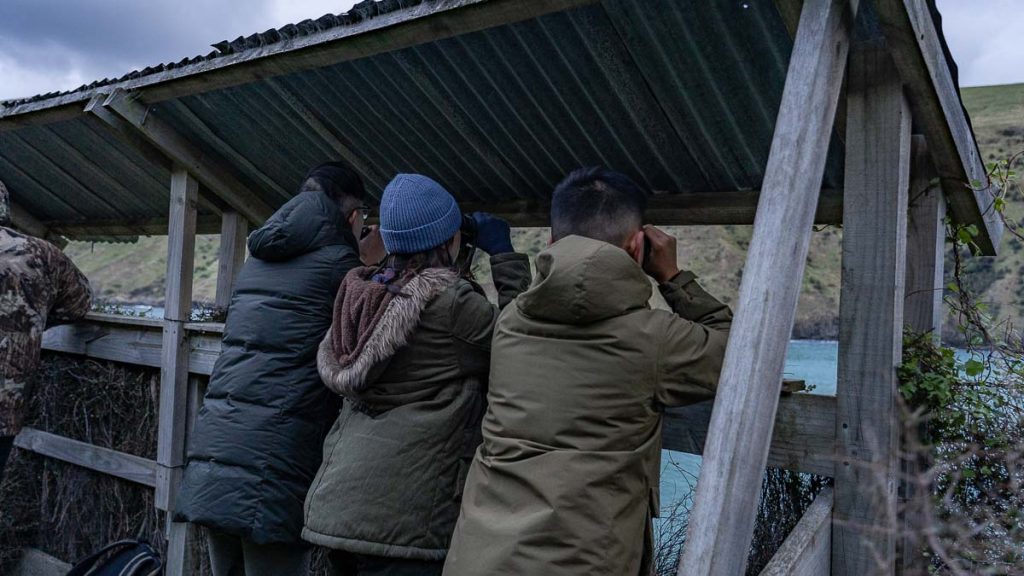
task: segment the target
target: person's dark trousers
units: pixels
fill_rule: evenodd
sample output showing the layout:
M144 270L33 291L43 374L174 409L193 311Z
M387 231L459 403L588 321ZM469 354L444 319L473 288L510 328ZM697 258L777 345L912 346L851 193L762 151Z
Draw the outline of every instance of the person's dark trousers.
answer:
M311 549L307 546L300 545L280 544L259 545L242 538L209 530L207 538L213 576L307 576Z
M15 436L0 436L0 483L3 482L5 466L13 447Z
M444 560L434 561L399 559L348 553L336 550L331 550L328 555L331 576L442 576Z

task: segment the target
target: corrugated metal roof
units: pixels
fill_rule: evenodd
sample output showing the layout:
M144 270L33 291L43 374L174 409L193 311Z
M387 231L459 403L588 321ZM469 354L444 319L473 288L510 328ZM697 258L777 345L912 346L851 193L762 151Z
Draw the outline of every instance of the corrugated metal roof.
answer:
M612 0L521 22L234 87L158 102L149 112L168 122L204 153L228 161L243 183L274 207L290 197L307 167L340 154L309 122L318 123L360 159L369 190L376 197L395 172L416 171L436 177L460 199L494 203L517 199L543 200L565 172L582 165L603 164L634 174L655 189L676 193L758 189L762 179L792 42L772 2L646 0ZM141 220L162 216L166 210L168 174L85 118L0 133L0 175L27 209L44 221ZM411 4L410 2L361 3L350 13L217 45L215 58L323 26L336 26ZM839 187L841 176L839 154L833 154L824 186Z
M293 194L304 172L314 164L352 154L374 198L394 173L412 171L432 175L462 200L493 204L521 200L542 202L565 172L582 165L603 164L633 174L656 190L673 193L756 190L761 186L793 41L773 1L607 0L572 9L352 60L167 99L151 104L150 111L184 136L204 156L228 166L240 182L269 205L278 206ZM167 216L169 166L156 164L87 113L67 120L0 131L0 176L26 210L47 223L148 222ZM363 2L349 12L218 44L211 55L138 71L115 81L106 80L80 88L87 95L129 80L353 24L412 6L444 8L444 0ZM823 182L825 189L842 187L842 145L834 138ZM53 94L5 104L45 103ZM213 214L215 205L207 201L200 214Z

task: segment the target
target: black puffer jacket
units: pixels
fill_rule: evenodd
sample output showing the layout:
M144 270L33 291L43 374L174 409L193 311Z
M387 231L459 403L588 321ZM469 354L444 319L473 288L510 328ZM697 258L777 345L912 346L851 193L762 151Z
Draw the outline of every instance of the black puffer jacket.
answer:
M321 461L321 444L339 409L339 398L322 385L316 366L317 347L330 325L333 301L343 276L359 263L356 242L335 202L321 192L303 192L279 209L263 227L249 235L250 256L237 278L224 332L222 354L216 362L189 446L188 461L177 505L176 519L197 523L259 543L300 542L304 498Z

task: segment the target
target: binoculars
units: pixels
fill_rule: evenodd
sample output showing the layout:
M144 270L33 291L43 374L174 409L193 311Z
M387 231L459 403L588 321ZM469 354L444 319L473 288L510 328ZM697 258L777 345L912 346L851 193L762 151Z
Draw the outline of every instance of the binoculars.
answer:
M478 227L476 221L470 216L466 214L463 214L460 229L462 237L462 242L463 246L467 245L471 245L475 246L475 241L478 231Z

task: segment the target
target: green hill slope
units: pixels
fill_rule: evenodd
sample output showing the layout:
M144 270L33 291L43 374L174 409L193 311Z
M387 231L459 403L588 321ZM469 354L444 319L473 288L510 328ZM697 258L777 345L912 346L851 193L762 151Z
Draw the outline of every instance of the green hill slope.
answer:
M162 302L165 271L165 237L142 238L137 244L96 244L73 242L66 250L91 279L99 296L107 302L157 304ZM735 301L751 231L750 227L728 226L724 227L680 227L670 229L680 238L680 264L696 272L709 290L730 302ZM840 279L840 230L830 228L814 232L793 335L805 338L835 338L838 332L837 314ZM1024 84L964 89L964 104L970 112L983 156L990 160L1007 157L1024 149ZM1020 280L1024 270L1024 245L1011 234L1007 234L1000 256L994 259L973 259L969 264L971 283L979 288L994 310L1018 323L1024 316L1024 289ZM197 243L194 295L197 301L209 302L213 298L216 280L218 237L201 235ZM517 230L515 240L518 248L534 254L547 244L547 229ZM1018 196L1011 199L1011 216L1018 217L1024 213L1024 201Z

